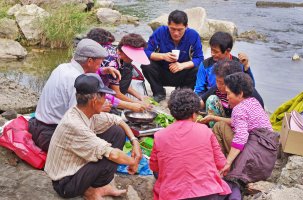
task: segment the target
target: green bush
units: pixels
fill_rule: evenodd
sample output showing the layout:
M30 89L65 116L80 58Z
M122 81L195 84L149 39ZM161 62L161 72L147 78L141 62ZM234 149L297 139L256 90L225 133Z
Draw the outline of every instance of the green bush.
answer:
M41 25L43 29L43 45L50 45L51 48L62 48L69 47L73 44L73 40L76 34L83 32L86 28L86 21L89 17L89 13L83 12L80 7L70 4L66 4L57 9L50 12L51 13L49 17L45 18L41 21Z

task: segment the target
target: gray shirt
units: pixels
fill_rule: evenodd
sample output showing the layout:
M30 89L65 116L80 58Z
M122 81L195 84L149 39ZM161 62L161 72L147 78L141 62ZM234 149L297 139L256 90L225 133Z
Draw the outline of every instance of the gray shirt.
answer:
M74 86L75 79L80 75L84 73L82 66L78 63L73 60L69 63L65 63L58 66L51 74L42 91L36 110L36 118L41 121L47 124L58 124L67 110L72 107L76 105L76 99L75 94L76 92Z

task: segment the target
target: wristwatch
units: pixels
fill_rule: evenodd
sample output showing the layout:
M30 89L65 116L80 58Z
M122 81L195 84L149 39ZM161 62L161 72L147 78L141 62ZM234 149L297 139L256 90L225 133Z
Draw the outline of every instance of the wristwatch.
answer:
M134 136L130 138L130 141L133 142L135 140L139 141L138 140L138 138Z

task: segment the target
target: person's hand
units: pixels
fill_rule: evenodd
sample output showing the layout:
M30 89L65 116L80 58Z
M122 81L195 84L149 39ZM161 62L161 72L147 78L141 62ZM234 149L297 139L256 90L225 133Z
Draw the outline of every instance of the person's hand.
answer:
M225 165L219 172L221 176L226 176L228 172L229 172L231 167L231 163L227 162L226 163Z
M131 110L135 112L142 112L146 110L147 109L145 105L140 103L131 103L130 111Z
M134 163L136 164L130 165L128 167L128 173L132 175L136 173L138 169L138 163Z
M102 112L110 112L111 108L112 108L112 104L106 100L102 106Z
M244 70L247 71L249 67L249 60L248 56L244 53L240 52L238 55L238 57L243 66L244 66Z
M171 63L177 62L177 56L174 54L170 52L166 52L168 53L164 53L163 56L163 60L164 60Z
M200 123L207 124L211 121L214 121L214 115L208 114L208 115L204 117L200 120L198 122Z
M136 163L139 163L142 158L142 153L139 142L137 140L133 140L132 145L133 146L132 151L131 157L133 157L134 158Z
M173 63L170 63L169 65L169 69L172 73L176 73L183 70L184 69L181 63L177 62Z
M103 73L105 74L109 74L113 76L116 80L120 81L121 79L121 75L119 71L120 70L118 70L113 67L104 67L103 69Z

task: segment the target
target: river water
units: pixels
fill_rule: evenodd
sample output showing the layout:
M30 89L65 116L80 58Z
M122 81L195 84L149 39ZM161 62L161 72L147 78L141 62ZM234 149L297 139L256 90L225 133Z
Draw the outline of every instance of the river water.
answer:
M303 8L259 8L255 7L256 1L222 0L164 0L160 1L150 0L114 0L115 8L124 14L128 14L140 17L140 26L126 25L121 25L116 31L115 35L119 37L129 32L141 33L147 40L152 31L147 23L151 20L159 16L163 13L168 13L176 9L183 9L200 6L205 8L207 13L207 18L232 21L237 25L239 33L249 30L254 30L267 36L267 42L256 42L252 43L244 42L235 42L232 54L237 55L238 52L244 52L248 54L253 72L255 77L257 89L263 98L265 103L266 108L270 111L274 111L277 106L299 93L303 91L303 60L299 61L292 61L291 58L296 52L303 58ZM36 53L33 51L29 50L30 54L26 59L21 62L0 62L0 73L8 78L17 80L21 84L27 85L39 92L40 92L51 71L60 63L70 60L67 51L58 50ZM204 51L205 58L210 57L210 51L205 44ZM303 2L299 0L294 0L290 2Z

